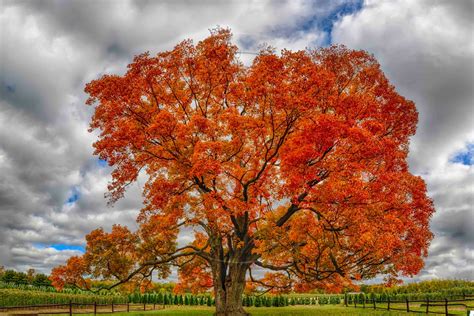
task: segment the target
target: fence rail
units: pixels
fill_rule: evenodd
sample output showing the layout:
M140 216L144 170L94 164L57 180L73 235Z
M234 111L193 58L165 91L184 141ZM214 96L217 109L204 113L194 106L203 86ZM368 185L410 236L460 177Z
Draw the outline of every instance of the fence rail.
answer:
M387 300L368 299L370 298L361 299L353 296L350 303L347 294L344 298L344 304L346 307L363 308L368 308L376 310L385 310L389 311L391 310L431 314L454 315L459 315L450 313L449 310L453 311L452 307L464 307L466 311L470 309L474 309L474 295L463 295L463 299L457 299L431 300L428 298L425 300L410 300L407 298L404 300L391 300L389 296ZM443 310L430 310L430 307L441 309ZM409 304L418 304L418 306L414 306Z
M18 311L22 311L22 315L29 314L27 315L56 314L67 314L71 315L76 314L108 314L118 312L144 311L160 309L164 309L165 305L152 304L148 303L139 304L133 303L113 303L109 304L87 303L78 303L71 302L63 304L46 304L38 305L14 306L0 307L0 313L6 313ZM24 312L28 310L28 313Z

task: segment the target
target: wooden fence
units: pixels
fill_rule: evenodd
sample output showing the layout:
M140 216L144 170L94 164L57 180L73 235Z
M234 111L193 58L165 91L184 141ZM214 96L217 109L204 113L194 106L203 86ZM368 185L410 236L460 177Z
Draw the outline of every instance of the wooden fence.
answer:
M47 304L41 305L19 306L0 307L0 313L18 314L25 315L56 314L67 314L71 315L76 314L103 314L119 312L142 311L146 311L160 309L164 309L166 305L151 304L115 303L108 304L86 303L78 303L71 302L64 304Z
M407 298L404 300L391 300L389 296L386 301L382 301L374 299L365 299L360 302L360 299L354 298L350 304L347 295L344 299L344 303L346 307L363 308L368 308L376 310L399 311L433 314L452 315L460 315L449 313L450 307L452 312L454 307L457 309L464 308L466 312L470 310L474 310L474 295L463 295L463 299L457 299L431 300L428 298L424 300L410 300ZM412 305L417 305L416 307Z
M68 314L71 316L74 314L102 314L119 312L142 311L146 311L160 309L164 309L166 305L145 303L141 304L127 303L114 303L108 304L86 303L76 303L70 302L66 304L48 304L40 305L0 307L0 313L18 314L25 315L56 314ZM470 309L474 309L474 295L467 295L463 299L425 300L392 300L389 298L385 301L373 299L365 299L361 301L355 297L350 305L347 295L344 299L345 307L364 308L378 310L399 311L448 315L456 315L449 313L450 309L464 307L466 311Z

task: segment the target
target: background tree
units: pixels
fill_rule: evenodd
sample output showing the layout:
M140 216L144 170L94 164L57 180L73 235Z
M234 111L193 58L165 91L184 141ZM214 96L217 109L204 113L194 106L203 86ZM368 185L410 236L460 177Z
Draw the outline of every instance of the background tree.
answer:
M27 274L23 272L18 272L14 270L5 270L5 271L1 277L1 281L8 283L20 285L25 285L29 283L28 280Z
M86 103L96 106L90 129L100 131L99 139L94 145L96 154L114 168L109 189L111 203L122 197L127 187L141 174L148 178L144 188L144 206L138 218L139 228L135 233L116 225L109 234L100 229L87 236L87 246L80 268L71 264L53 270L53 284L75 283L86 286L85 277L116 279L117 283L140 282L156 272L163 278L169 274L171 265L177 265L181 271L192 271L196 267L211 278L218 315L244 315L242 297L247 275L256 285L281 290L305 290L328 286L334 291L355 281L383 274L390 278L416 274L423 265L431 235L428 224L433 208L422 179L409 173L407 163L409 138L416 131L417 113L414 103L399 95L385 77L376 60L364 51L355 51L338 46L311 51L283 51L279 56L270 49L262 50L249 67L239 61L229 30L218 29L195 46L190 40L180 43L173 50L160 53L153 57L147 53L137 56L124 76L106 75L88 84L85 91L91 96ZM177 234L183 228L195 231L195 241L182 247L177 246ZM257 279L251 272L256 265L269 271L263 279ZM190 280L180 273L185 282Z
M3 278L1 280L6 283L15 283L16 279L16 271L12 270L5 270L1 277Z
M48 277L47 275L39 273L40 274L36 274L33 279L31 284L35 286L42 287L47 287L51 286L51 282Z
M36 273L35 269L31 268L29 268L26 273L27 277L27 280L30 285L33 281L36 275Z

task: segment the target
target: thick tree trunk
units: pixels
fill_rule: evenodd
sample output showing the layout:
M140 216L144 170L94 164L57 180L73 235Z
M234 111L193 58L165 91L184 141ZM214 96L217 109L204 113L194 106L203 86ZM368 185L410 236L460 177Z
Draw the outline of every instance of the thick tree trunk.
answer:
M246 214L232 219L235 229L235 235L231 236L227 236L225 248L223 244L224 239L217 234L210 237L211 258L210 262L213 278L214 290L217 316L237 316L250 315L243 309L242 302L242 297L245 286L245 281L246 274L252 262L256 257L251 253L254 245L248 234L248 214Z
M248 266L246 263L240 263L238 262L229 264L228 270L223 281L221 273L215 281L215 288L214 286L216 305L216 316L235 316L250 315L243 309L242 302L242 297L245 286L245 277Z

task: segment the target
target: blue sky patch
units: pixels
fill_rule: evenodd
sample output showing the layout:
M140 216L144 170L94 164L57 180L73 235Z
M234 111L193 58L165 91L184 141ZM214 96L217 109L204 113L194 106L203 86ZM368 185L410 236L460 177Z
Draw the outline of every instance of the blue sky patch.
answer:
M102 167L103 168L108 166L108 165L107 161L99 158L97 161L98 166Z
M454 163L460 163L464 165L468 165L469 166L474 164L474 143L469 143L464 150L460 151L461 152L456 153L450 161Z
M326 35L324 42L322 44L325 46L332 44L332 30L335 22L344 16L349 15L361 10L363 6L363 0L345 0L343 3L334 5L330 2L331 0L316 2L313 6L311 15L300 19L294 27L288 27L288 25L278 25L278 24L267 30L272 37L278 37L291 38L302 32L305 33L316 31L323 31ZM256 43L258 43L258 36L250 33L248 34L242 34L239 39L239 44L243 50L254 48ZM308 47L312 47L313 43L308 43Z
M85 247L81 245L58 244L49 244L37 243L33 245L39 249L49 248L53 248L59 251L70 250L74 250L82 252L85 252Z
M80 245L76 245L60 244L53 244L49 246L59 251L68 250L76 250L78 251L85 252L85 247Z
M357 11L361 11L363 4L363 0L355 0L353 1L349 1L337 7L337 9L333 11L328 15L323 18L315 17L313 19L307 20L301 25L302 30L309 31L314 28L316 28L325 32L327 36L326 40L325 45L329 45L332 44L332 37L331 33L335 22L344 16L352 14Z
M76 202L80 197L80 193L77 187L74 187L71 191L70 195L69 196L66 201L66 204L71 204Z

